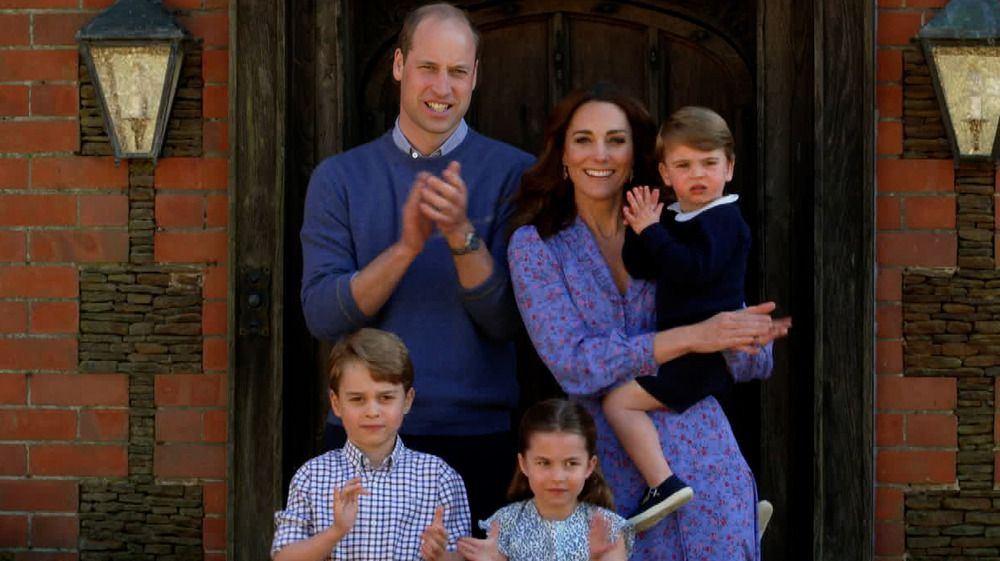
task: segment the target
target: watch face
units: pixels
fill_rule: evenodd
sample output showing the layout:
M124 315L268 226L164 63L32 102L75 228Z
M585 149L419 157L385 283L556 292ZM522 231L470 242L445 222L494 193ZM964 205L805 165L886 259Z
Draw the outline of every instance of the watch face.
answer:
M475 231L473 231L467 234L465 242L465 249L468 251L473 251L478 249L480 244L480 240L478 236Z

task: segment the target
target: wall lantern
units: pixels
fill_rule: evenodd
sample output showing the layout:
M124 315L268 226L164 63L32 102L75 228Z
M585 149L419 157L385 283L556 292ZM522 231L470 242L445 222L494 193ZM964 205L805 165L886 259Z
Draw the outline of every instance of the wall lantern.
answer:
M172 16L160 0L119 0L88 22L76 35L89 70L102 111L106 128L117 159L136 158L156 158L160 152L180 73L183 57L182 43L191 38Z
M983 160L996 162L1000 153L997 137L1000 112L1000 4L995 0L952 0L929 22L918 33L930 70L945 126L957 165L960 160Z

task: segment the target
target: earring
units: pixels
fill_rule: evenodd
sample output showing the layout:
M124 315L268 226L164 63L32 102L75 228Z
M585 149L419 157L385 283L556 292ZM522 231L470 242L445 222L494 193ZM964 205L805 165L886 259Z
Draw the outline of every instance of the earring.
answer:
M569 175L567 166L564 165L563 168L563 179L568 179Z
M634 168L630 169L630 174L628 178L628 182L632 182L634 178Z

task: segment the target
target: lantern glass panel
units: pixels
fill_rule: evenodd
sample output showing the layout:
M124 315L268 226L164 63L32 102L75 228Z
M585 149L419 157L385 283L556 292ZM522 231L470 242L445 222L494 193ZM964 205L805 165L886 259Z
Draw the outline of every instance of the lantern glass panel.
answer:
M150 153L153 148L158 118L166 81L171 51L170 45L118 46L107 46L93 45L90 49L94 65L115 135L123 153Z
M933 45L932 52L946 106L949 113L958 149L961 156L988 157L992 155L1000 117L1000 47L988 46L955 46Z

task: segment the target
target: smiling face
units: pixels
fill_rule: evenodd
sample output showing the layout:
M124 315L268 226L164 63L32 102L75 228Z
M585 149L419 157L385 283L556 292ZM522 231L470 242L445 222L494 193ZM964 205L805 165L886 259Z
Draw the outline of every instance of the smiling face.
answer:
M426 155L437 149L455 130L468 110L476 80L477 65L475 40L469 27L461 20L431 16L419 23L413 35L412 47L405 57L400 49L396 50L393 63L393 76L401 84L400 99L401 103L399 124L403 133L416 149Z
M330 391L331 405L335 414L341 419L348 439L363 452L373 465L380 465L382 461L393 449L397 433L405 415L409 410L414 397L414 389L405 390L402 384L375 381L367 367L359 362L353 361L346 364L340 377L338 391Z
M725 150L721 148L706 151L693 148L682 144L669 146L665 152L664 161L659 164L659 170L664 183L673 189L683 212L689 212L699 210L723 195L725 184L733 178L734 161L728 158Z
M536 507L543 518L551 520L565 520L578 505L578 498L587 479L596 468L597 457L588 455L584 437L580 434L568 432L535 432L530 435L527 449L518 456L519 469L525 474L534 497Z
M567 127L563 157L563 164L574 187L574 193L578 209L602 201L621 202L623 195L623 186L631 173L633 165L633 144L631 127L624 111L615 104L606 102L586 102L577 109Z

